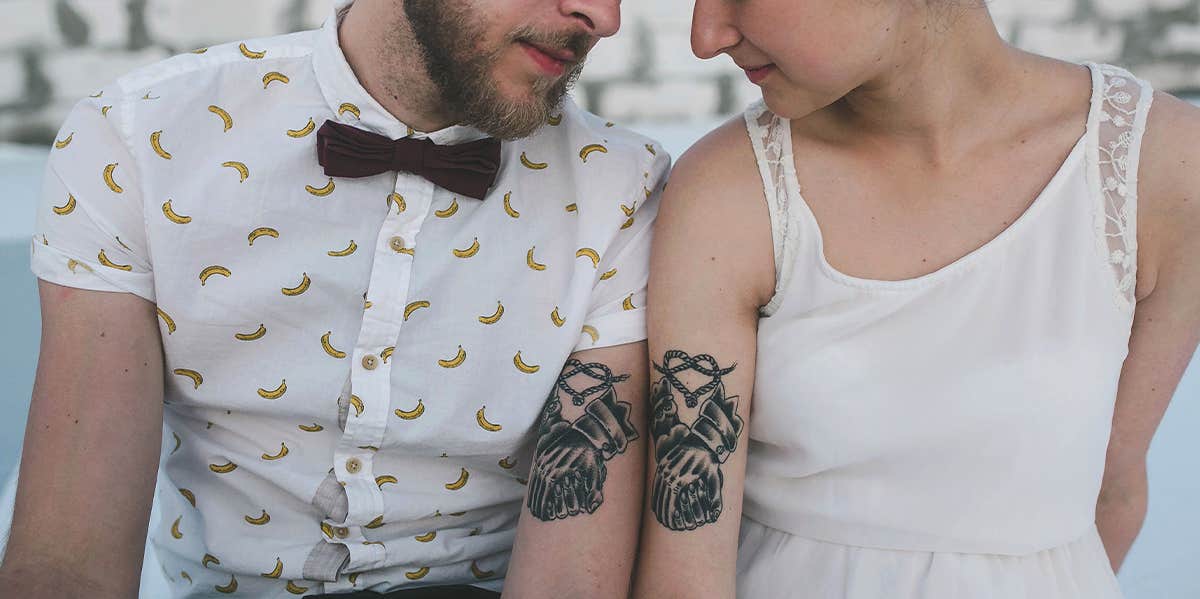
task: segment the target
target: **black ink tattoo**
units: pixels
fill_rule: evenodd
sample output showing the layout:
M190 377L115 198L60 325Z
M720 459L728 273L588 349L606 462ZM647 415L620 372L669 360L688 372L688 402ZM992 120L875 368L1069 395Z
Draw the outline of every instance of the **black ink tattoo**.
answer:
M738 396L727 396L722 377L733 371L737 364L721 369L711 355L703 354L692 357L677 349L665 352L662 364L654 363L653 368L663 376L653 386L651 399L653 412L651 425L655 446L656 469L652 488L651 507L659 523L672 530L691 530L717 521L722 509L723 474L719 468L737 448L738 438L745 424L737 412ZM690 426L681 422L672 390L680 392L688 408L699 406L699 414ZM678 375L688 371L702 374L710 380L694 391L688 389L679 379Z
M607 476L606 461L625 451L629 443L637 439L638 434L630 419L631 404L617 400L615 383L628 379L630 375L614 375L608 367L599 363L583 363L575 359L568 359L542 413L530 479L527 506L532 514L540 520L548 521L596 511L603 501L603 484ZM570 397L573 405L582 406L586 403L583 414L570 423L562 417L559 390ZM584 375L598 383L579 391L568 380L578 375Z

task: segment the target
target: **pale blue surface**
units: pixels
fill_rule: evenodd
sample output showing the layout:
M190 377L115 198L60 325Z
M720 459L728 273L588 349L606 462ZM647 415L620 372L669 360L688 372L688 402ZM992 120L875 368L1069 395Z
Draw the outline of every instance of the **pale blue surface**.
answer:
M1200 509L1200 439L1193 433L1200 418L1200 356L1191 365L1160 428L1150 454L1151 505L1146 524L1120 575L1127 599L1200 598ZM5 193L0 205L0 291L0 371L0 481L7 477L15 462L24 428L37 354L39 337L38 305L35 281L28 268L28 232L32 230L33 208L40 185L44 151L0 146L0 187ZM641 127L643 131L657 138L675 156L715 123ZM142 597L162 597L160 581L148 579ZM150 559L146 568L155 567Z

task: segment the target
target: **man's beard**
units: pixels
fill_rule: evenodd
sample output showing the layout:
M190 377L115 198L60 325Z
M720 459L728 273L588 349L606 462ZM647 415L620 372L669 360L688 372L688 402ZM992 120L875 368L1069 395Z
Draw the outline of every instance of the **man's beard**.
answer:
M500 47L489 52L477 48L484 38L484 25L454 0L404 0L404 9L415 39L421 51L427 75L437 89L443 108L457 123L474 127L496 138L508 140L527 137L545 124L580 75L589 38L584 33L560 34L540 32L528 27L512 32ZM567 73L555 79L539 79L532 87L528 99L516 100L506 97L500 90L494 69L505 49L518 40L528 41L544 47L570 49L577 58L575 63L567 65Z

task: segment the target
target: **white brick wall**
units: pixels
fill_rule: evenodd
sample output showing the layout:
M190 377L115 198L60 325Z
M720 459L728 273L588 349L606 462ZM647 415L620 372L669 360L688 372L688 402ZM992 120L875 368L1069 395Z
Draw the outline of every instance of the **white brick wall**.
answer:
M48 142L68 108L77 100L123 72L171 54L214 43L256 37L319 26L329 12L329 0L2 0L6 24L0 31L0 91L0 141ZM712 119L742 108L758 94L726 57L701 62L689 53L691 0L631 0L623 5L623 31L597 47L578 87L577 97L589 109L619 121ZM988 0L1002 34L1020 47L1065 59L1107 61L1129 66L1163 89L1200 93L1200 0Z

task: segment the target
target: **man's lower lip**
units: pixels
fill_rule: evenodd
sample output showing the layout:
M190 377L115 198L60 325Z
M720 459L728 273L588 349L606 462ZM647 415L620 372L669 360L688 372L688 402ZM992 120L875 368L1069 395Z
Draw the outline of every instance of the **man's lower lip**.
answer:
M761 67L750 69L745 69L746 75L752 83L757 84L764 80L774 69L774 65L766 65Z
M549 55L532 45L525 42L518 42L523 50L527 53L543 72L549 75L556 76L561 76L565 71L565 63Z

